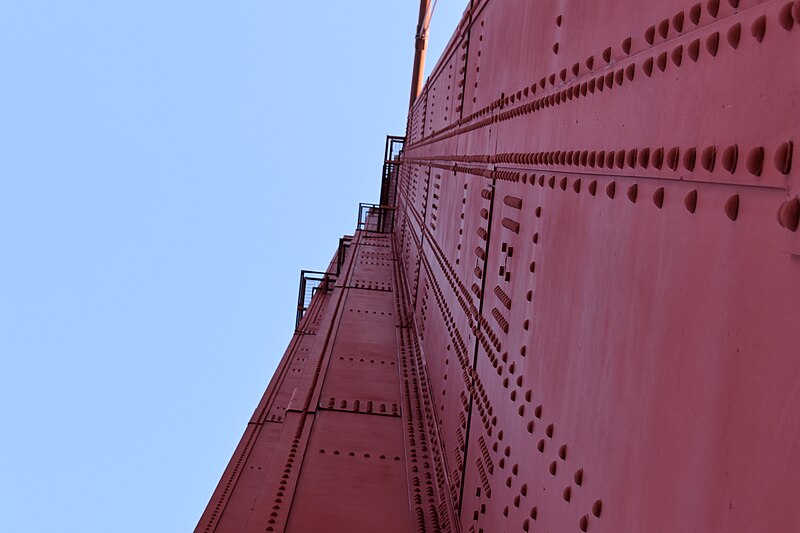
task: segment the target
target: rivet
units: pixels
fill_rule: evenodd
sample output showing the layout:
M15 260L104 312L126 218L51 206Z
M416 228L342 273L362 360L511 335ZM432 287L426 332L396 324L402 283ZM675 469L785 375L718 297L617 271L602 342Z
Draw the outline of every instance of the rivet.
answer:
M722 158L722 167L730 173L734 173L736 169L737 165L738 157L738 145L731 145L726 148L723 153Z
M680 33L683 29L684 21L684 14L682 11L674 15L672 20L673 26L676 31Z
M730 46L735 49L739 47L738 46L740 41L741 33L741 26L738 22L728 29L727 36L727 40Z
M707 5L707 9L710 15L715 18L717 17L719 10L719 0L708 0Z
M691 7L689 11L689 17L692 23L698 25L701 14L701 5L698 3Z
M650 26L645 32L644 36L646 41L650 46L654 43L655 31L655 26Z
M733 221L737 220L739 209L739 194L730 197L726 202L724 208L726 216Z
M791 12L793 2L787 2L781 9L779 13L779 21L781 25L786 31L790 31L794 25L794 21Z
M762 172L765 152L763 147L759 146L752 149L748 155L746 165L749 172L756 176L760 176Z
M627 192L627 196L629 200L633 203L636 203L637 195L638 197L638 186L637 184L633 184L628 188Z
M592 508L592 513L594 516L599 518L601 516L602 508L602 501L600 500L596 500L593 505Z
M691 213L695 213L697 204L697 190L691 190L686 196L684 200L684 204L687 210Z
M659 69L663 72L665 71L667 64L667 54L666 52L662 52L657 58L656 63Z
M691 60L697 62L699 55L700 43L699 39L694 39L687 47L687 52Z
M683 161L684 166L688 171L692 172L694 169L696 161L696 149L693 147L691 147L684 152Z
M664 188L660 186L654 193L652 198L654 203L659 209L662 208L664 200Z
M777 170L783 174L790 174L793 151L793 142L787 142L780 145L776 150L774 156L774 164Z
M796 231L800 225L800 199L794 198L783 203L780 208L778 214L778 220L781 226L786 228L791 231Z
M648 78L652 75L653 65L653 58L651 57L644 61L642 65L643 71Z
M677 170L679 157L680 152L678 147L673 147L667 152L666 157L667 166L673 170Z
M682 45L679 45L675 48L674 48L671 55L673 63L677 66L681 66L682 60L683 49Z
M766 16L761 14L753 23L751 27L751 32L753 36L759 43L763 42L765 36L766 28Z
M653 151L652 158L651 157L652 164L655 168L660 170L662 167L664 155L664 150L660 147Z
M637 157L637 151L634 147L634 149L628 150L626 157L626 162L627 166L631 168L635 168Z
M706 171L711 172L714 170L717 150L716 146L709 146L702 151L701 158L701 164Z
M625 165L625 150L618 150L616 159L614 162L617 166L617 168L623 168Z
M632 41L630 36L624 40L623 41L621 47L623 51L626 55L629 55L631 50L631 45Z
M719 43L719 39L720 37L718 32L715 32L708 37L706 41L706 49L712 56L716 56L718 51Z
M668 19L664 19L659 23L658 28L659 35L663 38L666 38L668 34L670 24Z

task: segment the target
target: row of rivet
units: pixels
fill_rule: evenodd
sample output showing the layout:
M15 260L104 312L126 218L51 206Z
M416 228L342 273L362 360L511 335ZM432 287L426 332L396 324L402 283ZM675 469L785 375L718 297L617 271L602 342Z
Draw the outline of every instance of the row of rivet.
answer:
M800 199L795 197L782 202L777 211L777 220L781 226L791 231L796 231L800 225ZM791 157L794 143L789 142L781 145L775 152L774 160L777 168L785 170L788 174L791 167ZM748 161L748 170L753 173L761 172L764 157L763 148L759 147L751 151ZM733 194L726 202L724 208L725 213L732 221L737 219L740 199L738 194ZM508 171L491 171L514 175L507 178L511 181L517 181L530 182L533 186L536 182L534 174L529 181L527 173ZM684 205L689 212L694 213L697 205L697 190L692 190L684 197ZM660 209L663 205L665 192L663 187L659 187L654 192L652 198L654 204ZM627 196L635 204L638 197L638 185L634 184L628 187ZM613 199L616 191L616 182L612 181L606 187L606 195ZM586 188L592 197L596 194L597 186L597 180L592 180ZM582 181L579 177L572 183L573 190L577 193L581 191ZM562 190L566 190L568 178L564 177L558 182ZM550 176L547 182L551 188L555 188L556 180L555 176ZM722 165L728 167L730 158L725 154ZM545 176L541 175L538 179L541 186L545 185ZM735 145L731 150L725 150L737 153ZM677 161L677 154L673 157ZM560 158L564 153L559 153Z
M518 91L510 96L504 96L479 111L460 121L432 134L422 142L410 144L407 149L416 148L484 127L498 121L502 121L545 108L607 88L612 89L615 84L622 85L624 78L633 81L636 66L632 63L626 67L574 85L529 103L443 135L444 133L498 108L502 108L537 91L537 86L543 90L549 83L551 87L567 82L567 69L562 69L557 78L555 73L547 77L542 77L539 82ZM778 14L778 22L783 29L790 31L796 22L800 25L800 1L786 3ZM668 53L662 52L656 56L646 59L642 64L642 69L648 77L652 75L654 63L662 72L666 70ZM754 19L751 25L751 35L760 43L765 37L767 21L765 14ZM737 22L730 27L726 33L726 40L732 49L738 49L741 37L741 24ZM717 55L720 41L719 32L713 32L706 39L706 49L713 58ZM696 39L686 46L687 55L694 61L699 60L700 40ZM669 55L676 66L682 65L683 45L678 45ZM666 19L658 25L658 33L666 40L670 21ZM675 29L680 33L683 26L683 11L672 18ZM651 26L645 33L645 40L653 46L656 26ZM631 39L626 37L621 47L625 57L631 54ZM608 46L601 55L606 64L610 64L612 60L612 49ZM694 21L696 15L698 22L700 10L698 4L690 10L690 19ZM570 70L576 79L580 73L580 63L575 63ZM585 63L590 73L594 67L594 56L590 56ZM717 18L710 6L708 13Z
M733 144L721 149L716 145L707 146L698 153L698 147L691 146L682 151L678 145L670 148L658 147L651 148L647 147L613 150L560 150L488 154L464 156L460 155L440 155L407 159L413 162L445 161L460 162L484 161L491 164L501 163L522 165L569 166L594 168L625 169L647 168L678 170L681 165L689 172L695 172L698 159L702 168L708 172L714 172L718 157L722 168L732 175L738 169L739 153L739 145ZM772 152L772 160L775 171L786 176L791 171L793 155L793 142L787 141L777 146ZM755 146L749 150L745 163L745 167L749 173L755 176L762 176L767 153L764 146ZM466 167L457 169L462 172L471 169L473 174L486 175L486 169L478 169ZM515 181L513 177L505 177L506 180ZM489 171L492 176L500 171ZM454 169L452 165L444 167Z

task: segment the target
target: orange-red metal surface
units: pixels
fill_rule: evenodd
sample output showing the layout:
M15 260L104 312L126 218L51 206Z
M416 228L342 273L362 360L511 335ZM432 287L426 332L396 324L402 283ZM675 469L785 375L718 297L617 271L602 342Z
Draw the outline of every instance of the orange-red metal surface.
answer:
M399 531L800 532L800 346L797 330L800 302L800 184L793 150L800 130L800 2L741 0L687 2L474 0L409 114L406 146L394 178L397 190L392 233L358 231L334 290L316 294L197 531Z

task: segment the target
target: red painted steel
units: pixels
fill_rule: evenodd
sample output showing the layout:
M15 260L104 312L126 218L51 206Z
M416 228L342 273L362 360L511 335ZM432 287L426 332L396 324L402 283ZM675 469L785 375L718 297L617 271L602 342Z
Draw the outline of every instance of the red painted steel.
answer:
M358 231L333 290L316 294L196 531L393 531L800 532L800 351L797 328L800 293L800 183L793 149L800 130L800 2L741 0L686 2L473 0L409 115L405 149L393 178L397 190L392 233Z
M432 5L430 0L420 0L419 17L415 39L415 53L412 72L411 90L409 107L413 106L416 99L422 91L426 57L429 25L432 12Z

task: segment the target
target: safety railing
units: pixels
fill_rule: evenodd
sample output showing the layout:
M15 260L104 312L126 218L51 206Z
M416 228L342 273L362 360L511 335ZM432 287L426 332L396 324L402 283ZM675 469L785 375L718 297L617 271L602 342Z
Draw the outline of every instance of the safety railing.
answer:
M305 270L301 270L300 275L300 282L298 294L296 324L296 329L308 308L314 295L319 291L327 292L332 290L336 280L336 276L330 273L318 271Z
M396 174L399 168L399 159L404 148L405 138L398 136L387 136L386 139L380 198L379 203L384 206L394 206L396 201L397 179Z
M336 266L336 273L337 277L340 274L346 258L347 253L352 242L353 236L346 235L339 239L339 244L337 249Z
M360 203L358 212L357 229L364 231L383 233L390 233L393 227L395 208L390 206L367 203Z
M386 136L380 202L379 204L365 203L359 203L357 229L363 231L382 233L388 233L392 232L394 221L397 180L397 174L399 167L399 159L404 148L405 138L398 136ZM335 272L327 272L308 270L301 270L297 304L296 329L311 303L313 296L320 290L327 292L333 290L337 277L342 271L353 236L345 236L340 238L335 259Z

